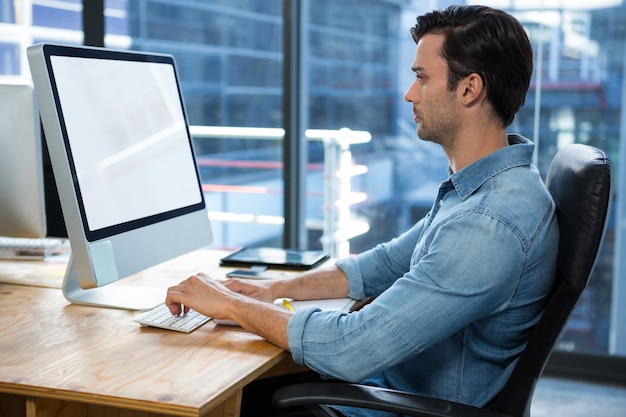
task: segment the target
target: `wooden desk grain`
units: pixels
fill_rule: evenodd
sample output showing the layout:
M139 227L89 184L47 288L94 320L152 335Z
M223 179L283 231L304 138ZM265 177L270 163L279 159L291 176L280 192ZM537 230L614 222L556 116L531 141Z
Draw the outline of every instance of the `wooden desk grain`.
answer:
M254 379L291 360L287 353L257 336L235 327L217 326L211 322L189 334L142 327L133 322L136 312L68 304L58 289L0 283L0 416L56 417L75 416L105 417L130 416L147 417L168 415L183 416L238 416L242 388ZM207 264L206 254L195 254L160 269L160 285L181 281L181 269L193 271L216 269L216 257L212 255ZM144 273L136 279L136 283L151 277Z

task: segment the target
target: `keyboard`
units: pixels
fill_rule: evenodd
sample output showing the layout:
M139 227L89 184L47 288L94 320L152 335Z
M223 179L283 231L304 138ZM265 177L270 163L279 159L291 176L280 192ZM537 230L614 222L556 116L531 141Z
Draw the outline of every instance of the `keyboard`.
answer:
M19 259L40 260L49 256L61 253L67 239L50 237L40 238L19 238L0 236L0 259Z
M146 312L142 313L135 318L135 321L141 325L146 326L156 327L164 329L178 331L187 333L191 332L210 320L210 318L195 311L191 310L185 315L176 316L171 314L168 308L164 303L155 308Z

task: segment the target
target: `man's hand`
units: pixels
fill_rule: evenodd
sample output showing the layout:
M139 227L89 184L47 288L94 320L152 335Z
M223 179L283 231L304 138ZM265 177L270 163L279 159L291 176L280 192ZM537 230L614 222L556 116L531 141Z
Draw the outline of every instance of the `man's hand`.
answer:
M168 289L165 303L173 315L186 314L190 308L207 316L220 319L228 303L228 300L232 298L232 292L222 284L203 273L198 273L191 276L179 284Z
M165 303L172 314L176 315L188 312L190 308L211 318L233 320L246 329L255 333L282 348L288 350L289 346L286 328L287 324L293 313L282 307L274 305L270 290L260 283L256 284L232 281L228 283L236 292L230 289L225 285L203 273L199 273L191 276L177 285L169 287ZM271 301L269 302L253 298L247 295L254 295Z

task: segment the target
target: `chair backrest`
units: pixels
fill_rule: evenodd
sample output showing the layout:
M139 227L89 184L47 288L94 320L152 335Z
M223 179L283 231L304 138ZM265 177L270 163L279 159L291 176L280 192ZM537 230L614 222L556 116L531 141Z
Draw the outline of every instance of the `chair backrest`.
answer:
M541 318L534 330L509 380L493 404L492 409L513 416L526 417L530 416L530 405L537 381L541 375L552 350L593 270L606 228L611 197L612 179L612 164L602 151L588 145L574 144L560 150L551 163L546 180L546 184L556 203L560 234L556 286Z

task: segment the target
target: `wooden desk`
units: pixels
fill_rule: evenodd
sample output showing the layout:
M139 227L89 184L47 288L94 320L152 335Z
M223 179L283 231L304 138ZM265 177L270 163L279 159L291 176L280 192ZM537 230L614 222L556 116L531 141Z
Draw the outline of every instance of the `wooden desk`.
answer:
M48 276L43 287L0 283L0 417L8 416L49 417L123 417L192 416L238 416L243 387L253 380L282 366L289 367L292 363L288 353L257 336L235 327L217 326L211 322L189 334L141 327L133 321L136 312L68 304L59 289L49 288L53 279ZM202 269L217 277L225 273L216 266L222 253L205 250L186 255L166 265L131 278L138 286L149 279L154 279L165 288ZM0 282L3 273L0 267Z

